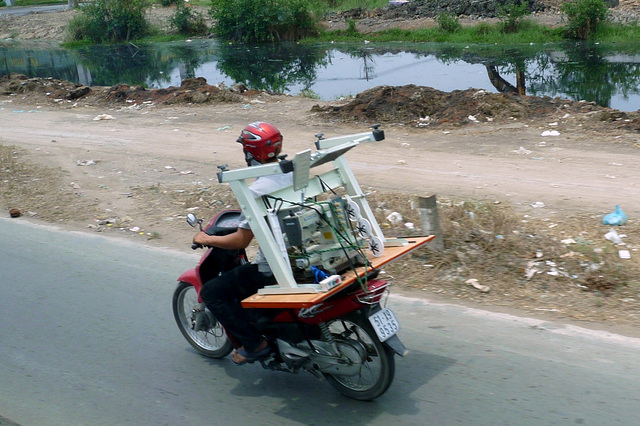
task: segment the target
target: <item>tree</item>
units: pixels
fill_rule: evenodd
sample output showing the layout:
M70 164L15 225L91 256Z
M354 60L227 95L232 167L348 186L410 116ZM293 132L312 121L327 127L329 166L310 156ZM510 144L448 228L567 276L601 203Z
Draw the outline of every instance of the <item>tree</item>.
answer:
M68 4L70 9L74 9L78 7L78 0L68 0Z

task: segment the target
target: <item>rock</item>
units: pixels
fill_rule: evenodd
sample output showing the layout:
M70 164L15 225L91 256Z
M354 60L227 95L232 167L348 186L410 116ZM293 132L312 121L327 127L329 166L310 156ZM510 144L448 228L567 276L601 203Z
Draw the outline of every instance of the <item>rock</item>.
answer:
M20 210L16 208L13 208L9 210L10 217L15 218L22 216Z

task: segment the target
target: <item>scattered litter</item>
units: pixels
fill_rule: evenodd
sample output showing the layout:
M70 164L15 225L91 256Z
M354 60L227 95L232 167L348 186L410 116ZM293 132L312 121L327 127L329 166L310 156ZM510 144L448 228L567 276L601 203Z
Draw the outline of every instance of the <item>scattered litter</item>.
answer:
M476 279L468 279L465 283L475 288L481 292L486 293L490 291L490 287L488 286L479 284L478 280Z
M531 207L536 208L544 208L545 206L545 204L543 202L539 201L536 202L531 204Z
M614 243L619 245L624 244L619 234L612 227L604 236L604 238Z
M218 131L222 131L225 130L230 129L231 126L227 125L227 126L220 127L216 130Z
M554 130L546 130L548 131L543 131L541 134L542 137L551 136L559 136L560 134L558 131Z
M528 150L521 146L518 150L513 150L513 152L514 152L521 155L528 155L532 153L532 151Z
M136 226L133 227L128 229L131 231L134 232L139 232L140 230L140 228Z
M628 250L619 250L619 257L622 259L629 259L631 258L630 253Z
M468 118L468 120L472 122L476 122L477 123L478 121L476 117L472 115L469 115Z
M628 221L627 215L626 215L619 205L615 205L615 211L604 216L602 223L605 225L613 225L618 226L622 225Z
M405 223L404 225L407 229L411 230L415 229L414 223L410 222Z
M262 101L260 100L255 99L251 101L251 103L260 104L264 104L265 102L266 101Z
M419 121L423 122L427 122L430 121L430 116L426 115L428 116L424 116L426 117L422 118L423 117L419 118Z
M89 166L97 164L97 162L91 159L87 160L78 160L77 163L78 166Z
M16 218L21 216L21 214L20 210L16 208L13 208L9 210L10 217L12 218Z
M108 120L113 120L116 119L112 116L108 114L100 114L93 118L93 121Z
M404 160L398 160L397 163L401 165L407 164L406 163L406 161Z
M180 174L184 175L191 174L195 174L195 172L188 170L184 171L181 171Z
M561 240L562 243L566 245L575 244L576 244L576 241L572 238L567 239Z
M552 122L554 123L549 123L549 126L558 126L558 122Z
M401 214L397 212L393 212L387 216L386 219L392 224L398 224L402 222L403 220L403 218Z
M535 308L536 311L540 311L555 312L561 312L557 309L551 308Z

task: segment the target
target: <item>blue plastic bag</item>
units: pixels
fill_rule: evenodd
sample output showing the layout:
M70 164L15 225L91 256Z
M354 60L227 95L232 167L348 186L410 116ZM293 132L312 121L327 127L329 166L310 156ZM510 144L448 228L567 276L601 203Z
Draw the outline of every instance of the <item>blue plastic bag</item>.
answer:
M626 215L622 210L619 205L615 205L615 212L610 213L605 216L601 222L605 225L613 225L618 226L622 225L627 222L628 219Z

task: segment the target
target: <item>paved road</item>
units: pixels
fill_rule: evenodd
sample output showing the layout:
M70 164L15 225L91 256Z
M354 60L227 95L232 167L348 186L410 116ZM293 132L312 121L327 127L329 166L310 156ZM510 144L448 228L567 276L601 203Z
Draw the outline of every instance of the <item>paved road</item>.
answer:
M552 425L579 424L590 425L637 424L640 410L640 340L560 324L399 297L389 301L402 323L401 337L412 352L407 358L398 359L395 383L385 395L373 403L356 402L341 396L327 384L305 374L293 375L263 371L259 366L235 367L229 359L217 361L205 359L189 348L173 322L170 303L176 276L196 260L185 246L185 254L111 240L98 235L63 232L26 224L22 220L0 219L0 417L25 425L111 425L116 424L161 425L214 424L299 425L304 424L401 425Z
M31 13L38 13L57 12L66 10L70 9L68 5L45 5L43 6L22 6L0 7L0 15L25 15ZM0 2L4 4L4 0L0 0Z

